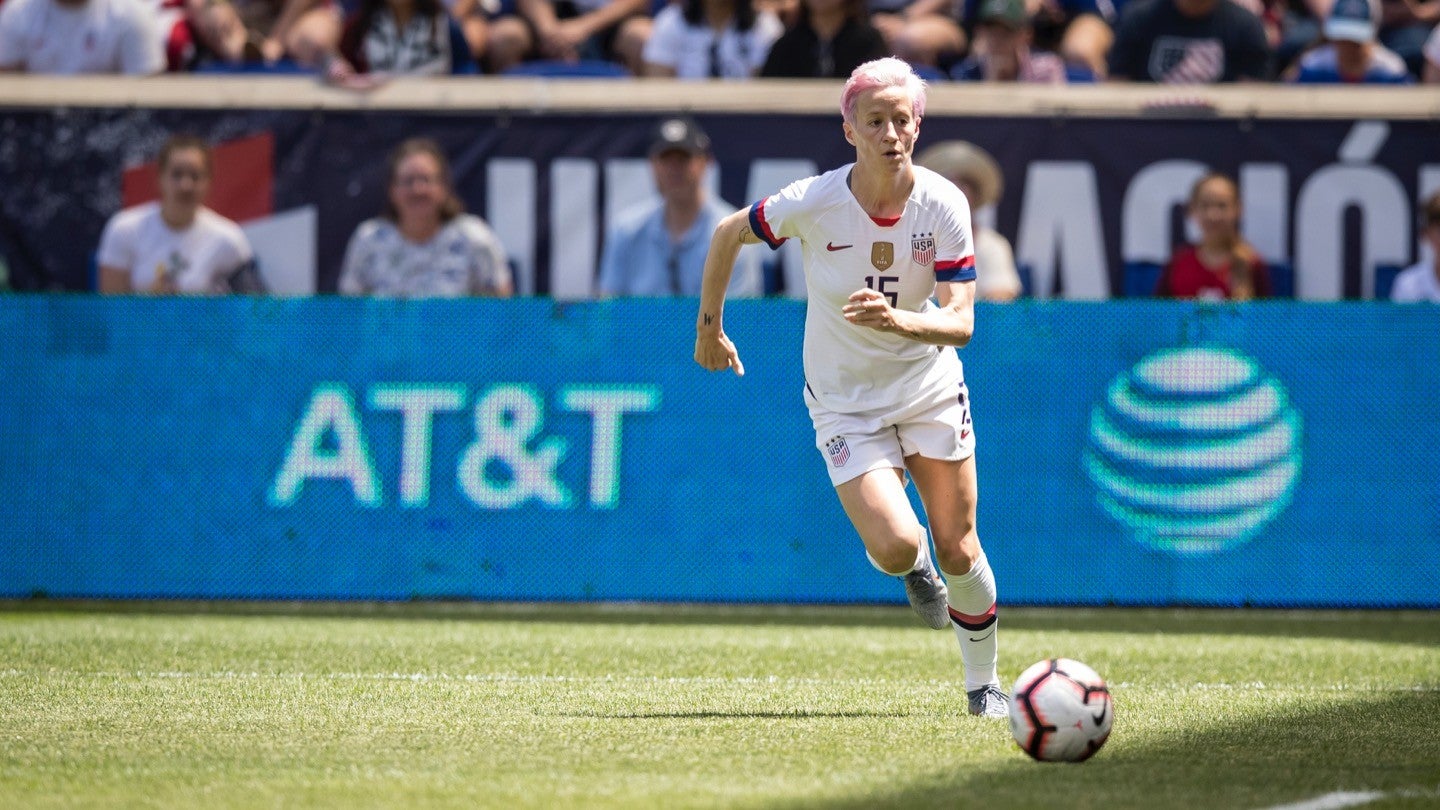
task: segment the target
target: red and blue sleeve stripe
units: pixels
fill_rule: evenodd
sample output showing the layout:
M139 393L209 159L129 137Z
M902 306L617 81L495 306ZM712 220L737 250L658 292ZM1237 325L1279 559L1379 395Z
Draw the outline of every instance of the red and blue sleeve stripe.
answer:
M977 278L974 256L970 255L954 260L937 260L934 265L935 269L936 280L941 282L966 281L973 281Z
M767 200L763 199L751 205L749 212L749 219L752 231L773 249L777 249L786 240L783 238L777 238L770 225L766 220L764 212L764 205Z

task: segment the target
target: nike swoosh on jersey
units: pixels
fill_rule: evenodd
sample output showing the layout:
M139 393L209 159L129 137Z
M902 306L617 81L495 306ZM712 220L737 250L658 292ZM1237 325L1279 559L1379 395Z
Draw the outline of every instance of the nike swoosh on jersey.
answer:
M985 634L978 638L972 637L969 639L973 642L977 642L982 641L990 637L995 631L993 627L989 633Z
M833 243L827 243L826 248L827 250L832 252L847 249L853 247L853 244L840 245L836 245Z

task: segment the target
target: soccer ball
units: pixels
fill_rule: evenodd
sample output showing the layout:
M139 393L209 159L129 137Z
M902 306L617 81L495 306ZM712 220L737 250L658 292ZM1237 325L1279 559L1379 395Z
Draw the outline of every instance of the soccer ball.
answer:
M1012 735L1020 748L1038 761L1083 761L1099 750L1109 736L1113 720L1112 698L1103 679L1091 668L1075 660L1064 658L1053 658L1038 662L1026 669L1014 683L1009 713Z

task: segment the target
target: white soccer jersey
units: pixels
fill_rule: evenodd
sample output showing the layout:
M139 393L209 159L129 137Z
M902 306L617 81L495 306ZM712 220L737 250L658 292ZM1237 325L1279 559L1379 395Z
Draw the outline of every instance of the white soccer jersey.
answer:
M844 413L890 407L912 399L922 387L956 384L962 377L961 364L953 348L918 342L901 336L850 323L841 313L851 294L865 286L885 294L895 308L921 312L937 308L931 298L937 282L973 281L976 277L968 201L956 186L926 168L915 166L915 184L902 215L895 221L879 221L865 213L848 186L851 164L825 174L797 181L778 193L756 203L750 209L751 229L774 249L789 237L801 239L808 298L803 354L806 386L823 408Z
M200 208L192 225L183 231L172 230L162 219L159 202L151 202L123 210L112 217L103 232L96 259L100 265L129 271L134 291L146 292L161 274L166 275L180 292L194 294L222 294L232 292L255 292L253 251L244 233L237 224L207 208Z

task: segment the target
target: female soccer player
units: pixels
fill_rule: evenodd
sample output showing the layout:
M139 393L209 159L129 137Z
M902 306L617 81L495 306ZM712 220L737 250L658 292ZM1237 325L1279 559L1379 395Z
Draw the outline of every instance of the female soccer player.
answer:
M816 441L842 505L861 538L872 565L886 574L903 577L910 604L936 630L953 625L961 650L971 714L1005 718L1009 704L996 676L996 587L976 532L977 485L972 425L961 363L953 347L965 346L973 334L975 273L969 206L955 185L910 161L926 102L925 85L901 59L885 58L862 64L852 73L842 92L843 133L856 150L855 163L801 181L721 221L715 231L706 261L697 326L695 360L706 369L744 371L737 349L723 330L724 293L740 246L762 240L774 248L789 237L802 241L808 297L804 344L805 399L816 431ZM932 561L927 537L904 491L907 471L917 486L933 535L940 571Z

